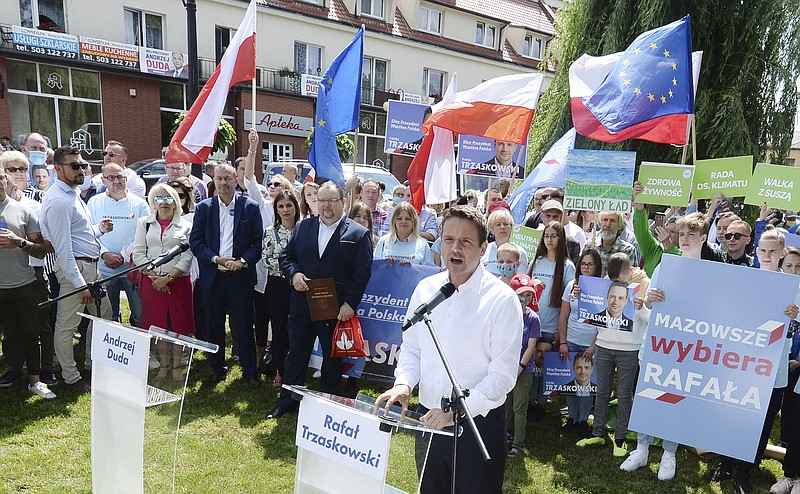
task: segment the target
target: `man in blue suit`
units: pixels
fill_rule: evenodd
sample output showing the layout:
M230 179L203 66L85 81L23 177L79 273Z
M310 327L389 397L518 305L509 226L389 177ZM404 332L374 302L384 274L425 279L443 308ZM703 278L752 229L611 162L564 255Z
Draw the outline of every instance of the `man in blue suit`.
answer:
M253 296L256 279L256 264L261 258L262 221L258 204L245 196L235 194L236 170L228 164L216 166L214 180L217 196L202 201L196 207L190 242L191 249L198 261L200 272L199 286L203 291L208 341L219 345L219 350L208 358L214 372L206 381L212 385L224 380L228 369L225 360L225 315L230 312L237 333L239 358L245 382L254 386L258 385L257 368L253 324Z
M344 215L344 192L338 185L329 181L320 187L318 193L319 216L307 219L298 224L280 258L281 268L293 287L290 297L290 308L288 324L289 351L285 364L284 384L303 385L315 338L319 337L323 356L320 391L337 395L340 389L342 369L341 360L330 357L333 333L337 320L345 321L350 319L361 300L371 274L372 256L371 232ZM306 292L308 288L307 279L335 278L337 296L340 307L337 319L311 322ZM297 408L297 402L293 401L290 392L283 390L274 409L268 413L267 418L276 418Z

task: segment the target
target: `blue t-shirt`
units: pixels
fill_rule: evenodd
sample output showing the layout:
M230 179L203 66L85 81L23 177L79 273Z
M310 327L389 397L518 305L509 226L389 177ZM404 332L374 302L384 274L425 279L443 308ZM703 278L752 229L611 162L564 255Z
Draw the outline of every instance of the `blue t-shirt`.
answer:
M501 276L500 272L497 268L497 251L498 247L496 242L490 242L481 260L485 269L496 276ZM527 273L528 267L528 258L526 252L520 247L518 246L520 254L519 260L521 261L520 265L517 269L517 274L522 274Z
M97 194L88 200L87 207L95 224L106 218L113 220L113 230L101 236L98 240L105 250L115 253L119 253L134 240L138 218L147 217L150 213L148 204L145 200L129 192L124 199L116 201L104 193ZM109 269L101 259L99 263L99 271L105 277L121 272L129 267L127 262L115 269Z
M399 241L395 236L391 236L387 234L380 238L375 249L374 258L379 259L394 258L398 260L407 260L415 264L421 264L434 265L432 253L427 241L420 237L409 237L404 241Z
M573 278L566 286L561 300L570 304L570 311L567 328L567 342L584 347L588 347L593 343L597 333L597 327L586 323L578 317L579 313L578 308L578 299L572 296L572 292L575 282Z
M538 315L529 307L525 307L523 314L523 322L522 345L520 356L520 362L528 346L528 341L531 337L537 339L541 337L540 321ZM532 357L523 371L523 374L529 374L533 372L533 368L535 364L535 358Z

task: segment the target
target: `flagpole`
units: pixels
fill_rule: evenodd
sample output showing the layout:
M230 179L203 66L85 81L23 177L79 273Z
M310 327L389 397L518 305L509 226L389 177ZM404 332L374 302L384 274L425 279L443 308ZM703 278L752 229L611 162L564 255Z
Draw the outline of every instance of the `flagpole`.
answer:
M687 121L687 136L686 141L683 147L681 161L681 165L686 164L687 153L688 147L690 143L689 138L690 134L693 130L693 115L689 113ZM694 154L694 149L693 152Z
M352 166L352 172L354 176L356 173L356 165L358 158L358 154L359 130L358 126L354 131L355 141L354 152Z
M692 150L693 164L696 164L697 159L696 146L696 118L693 114L692 117L692 126L691 130L692 134Z
M252 80L251 93L251 130L255 129L256 113L256 79L255 74ZM257 43L257 8L254 12L253 21L253 33Z

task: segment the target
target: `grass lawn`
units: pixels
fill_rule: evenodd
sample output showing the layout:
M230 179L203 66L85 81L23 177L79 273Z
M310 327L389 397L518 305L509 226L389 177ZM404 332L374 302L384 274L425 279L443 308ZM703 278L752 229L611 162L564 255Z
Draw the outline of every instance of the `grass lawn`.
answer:
M289 493L293 491L296 450L294 446L296 414L274 421L263 418L275 403L276 393L268 384L255 389L241 382L241 368L233 366L226 381L212 388L201 383L211 371L201 355L194 364L184 409L178 449L176 493ZM62 384L53 387L57 400L43 400L30 394L21 380L9 389L0 389L0 493L91 493L90 426L90 395L64 391ZM560 433L559 408L564 400L556 400L543 422L529 425L524 458L511 459L507 465L504 493L718 493L732 491L732 481L710 485L702 481L702 475L717 466L717 460L706 462L684 448L679 448L677 476L671 482L660 482L656 478L661 449L651 447L650 466L632 474L621 472L618 467L623 460L612 457L609 440L604 448L584 450L575 446L576 437ZM171 492L174 430L177 419L178 404L168 404L147 409L145 439L145 491L154 493ZM753 476L753 493L766 492L781 474L781 464L769 458ZM401 438L392 445L402 453L399 460L404 472L413 472L413 444L406 438ZM389 473L393 485L409 490L414 481L410 474ZM362 381L363 392L375 395L384 389L382 385ZM164 384L165 389L179 391L179 385ZM771 442L778 442L777 425ZM5 362L0 360L0 373L5 372ZM315 380L310 380L312 388L319 383Z

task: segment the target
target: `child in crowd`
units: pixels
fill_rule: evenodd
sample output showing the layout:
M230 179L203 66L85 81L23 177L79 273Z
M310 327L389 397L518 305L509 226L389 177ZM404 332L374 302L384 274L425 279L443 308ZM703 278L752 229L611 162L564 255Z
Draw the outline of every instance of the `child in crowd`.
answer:
M508 458L516 458L524 452L524 443L526 432L528 397L532 376L536 341L540 335L540 325L538 315L531 309L530 304L536 301L536 295L541 293L542 281L532 279L526 275L516 274L509 281L510 286L517 294L521 303L523 312L522 343L516 384L508 395L507 402L511 405L507 409L507 424L509 431L513 426L513 435L511 447L508 453ZM498 250L498 260L500 255Z
M643 300L638 297L634 301L636 308L632 330L614 329L615 325L610 321L607 327L598 327L596 342L596 352L595 363L597 386L592 437L582 439L576 443L580 447L605 444L605 424L616 368L617 382L616 394L618 403L613 455L621 458L628 453L626 439L632 406L636 375L638 367L638 356L644 332L646 328L650 310L643 306ZM631 261L627 254L619 252L608 257L607 275L612 281L628 283L632 279ZM644 285L641 290L647 290ZM650 280L645 278L648 285Z
M513 243L508 242L496 248L496 268L500 275L500 279L505 283L510 285L513 277L517 274L517 270L520 266L521 263L520 256L521 249Z
M578 318L579 311L577 306L579 290L578 281L581 275L600 277L602 266L602 260L598 252L593 249L588 249L581 254L575 279L569 281L563 292L558 328L559 352L562 359L566 360L571 352L581 352L575 358L581 358L592 360L595 350L596 326L588 324ZM570 396L566 397L568 412L568 418L562 429L568 432L577 432L582 437L588 437L592 434L588 424L588 419L594 400L593 396Z

